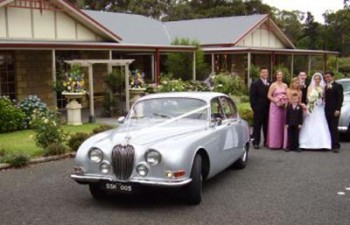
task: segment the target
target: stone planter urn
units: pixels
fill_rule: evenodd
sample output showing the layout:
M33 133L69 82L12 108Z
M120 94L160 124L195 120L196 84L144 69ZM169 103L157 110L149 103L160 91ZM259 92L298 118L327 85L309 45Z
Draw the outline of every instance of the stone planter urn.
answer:
M66 107L67 111L67 124L70 125L82 125L82 118L81 113L82 105L76 100L83 98L85 94L83 93L63 92L62 95L67 99L67 103Z
M131 107L138 99L144 95L145 95L145 93L146 89L144 88L131 88L130 91L130 109Z

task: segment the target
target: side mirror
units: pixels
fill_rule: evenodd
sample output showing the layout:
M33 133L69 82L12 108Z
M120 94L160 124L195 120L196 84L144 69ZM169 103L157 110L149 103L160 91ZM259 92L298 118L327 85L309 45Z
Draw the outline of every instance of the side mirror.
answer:
M222 119L218 117L217 117L213 119L211 119L210 124L211 127L220 126L222 125Z
M118 118L118 122L119 124L123 124L124 123L126 118L124 117L126 116L122 116Z

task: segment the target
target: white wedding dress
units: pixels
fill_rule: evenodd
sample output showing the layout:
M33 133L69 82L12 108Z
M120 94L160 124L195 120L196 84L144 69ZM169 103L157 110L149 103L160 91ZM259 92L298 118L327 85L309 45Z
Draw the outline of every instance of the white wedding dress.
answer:
M303 149L331 149L331 138L328 126L326 119L324 110L325 106L321 98L319 98L311 114L308 112L304 114L304 120L300 131L299 138L299 147Z

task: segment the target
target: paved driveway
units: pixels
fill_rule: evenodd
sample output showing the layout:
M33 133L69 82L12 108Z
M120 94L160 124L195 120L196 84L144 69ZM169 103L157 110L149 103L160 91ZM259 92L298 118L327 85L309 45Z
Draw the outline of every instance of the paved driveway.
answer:
M228 170L211 180L205 183L203 202L198 206L189 206L181 202L175 192L165 192L147 193L146 196L114 198L106 202L97 202L93 200L86 186L79 185L72 181L69 177L73 167L73 159L51 162L16 170L0 171L0 224L8 225L15 224L51 225L66 224L78 225L93 224L103 225L114 224L146 225L157 224L174 224L178 225L201 224L211 224L282 225L286 224L297 225L323 224L328 225L350 225L350 191L344 189L350 186L350 143L344 144L341 154L335 154L328 152L305 152L299 153L293 152L273 151L265 149L251 151L249 166L243 171ZM346 195L338 195L341 191Z

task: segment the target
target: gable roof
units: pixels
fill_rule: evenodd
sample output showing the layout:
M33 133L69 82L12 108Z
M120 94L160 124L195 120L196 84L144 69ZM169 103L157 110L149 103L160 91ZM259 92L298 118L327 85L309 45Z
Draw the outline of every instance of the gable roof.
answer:
M51 0L49 1L44 1L44 3L53 5L54 6L61 10L92 31L104 38L108 41L116 42L120 42L121 38L114 32L112 32L96 21L92 18L87 15L81 10L77 8L73 4L66 0ZM0 0L0 8L3 7L8 6L12 6L16 7L16 0ZM20 2L20 7L28 8L29 6L28 5L22 6Z
M112 32L120 34L123 38L123 43L141 44L148 44L169 45L171 44L171 40L167 33L163 23L159 21L140 15L121 13L106 12L100 11L87 10L83 10L83 12L98 21L112 31Z
M179 37L193 39L198 40L202 45L223 44L227 44L229 43L234 44L252 28L254 27L267 17L267 15L251 15L247 16L240 16L226 17L214 18L198 19L177 21L167 22L165 23L171 37L174 38Z

